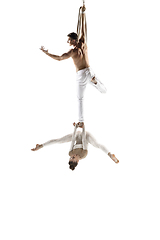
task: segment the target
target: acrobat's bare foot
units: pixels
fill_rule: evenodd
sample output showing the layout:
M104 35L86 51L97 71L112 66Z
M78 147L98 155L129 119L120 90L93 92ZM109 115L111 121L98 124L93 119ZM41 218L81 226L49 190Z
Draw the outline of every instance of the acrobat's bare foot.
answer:
M75 127L78 128L78 123L75 123L74 121L73 126L77 126Z
M42 148L43 147L42 143L41 145L37 144L36 146L37 147L30 150L35 151L36 151Z
M95 76L91 79L91 83L92 82L95 84L97 84L97 81L95 80Z
M76 123L74 121L73 126L76 126L78 129L78 127L83 128L84 126L84 122L80 122Z
M114 154L108 153L109 157L116 163L119 163L119 160L116 158Z
M79 128L83 128L84 126L84 122L78 122L77 124Z

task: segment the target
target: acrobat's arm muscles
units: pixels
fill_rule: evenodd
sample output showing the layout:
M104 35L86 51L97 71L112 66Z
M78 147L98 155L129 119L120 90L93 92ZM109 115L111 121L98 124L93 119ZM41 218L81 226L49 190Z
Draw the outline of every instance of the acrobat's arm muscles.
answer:
M60 56L60 61L63 60L65 60L71 57L72 57L74 52L73 53L73 49L70 50L66 53L65 53Z
M55 60L61 61L62 60L68 59L68 58L72 57L73 53L73 49L69 50L68 52L63 54L60 56L49 53L48 50L43 50L45 49L41 47L41 49L45 54L49 56Z
M86 9L84 5L82 8L82 14L81 12L82 16L82 20L81 31L81 37L80 38L83 43L87 42L86 41L87 29L86 19L85 10Z
M99 144L96 140L91 134L87 132L86 137L88 142L91 144L95 147L100 149L106 153L107 155L109 153L108 149L103 145Z

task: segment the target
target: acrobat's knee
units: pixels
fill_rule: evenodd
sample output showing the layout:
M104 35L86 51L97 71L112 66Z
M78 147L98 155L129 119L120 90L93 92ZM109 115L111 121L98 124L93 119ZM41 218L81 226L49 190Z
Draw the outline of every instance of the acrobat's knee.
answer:
M91 80L92 83L97 84L97 82L95 78L95 75Z

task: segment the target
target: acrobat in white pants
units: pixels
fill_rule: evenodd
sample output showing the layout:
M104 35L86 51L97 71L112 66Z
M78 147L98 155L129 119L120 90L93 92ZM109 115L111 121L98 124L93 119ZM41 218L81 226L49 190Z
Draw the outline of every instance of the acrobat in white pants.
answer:
M91 68L89 67L78 71L77 74L76 78L77 88L78 107L79 122L84 122L83 109L84 111L83 104L84 98L84 94L87 84L89 83L102 93L106 93L106 91L107 91L105 87L99 80L95 75ZM93 83L91 80L93 79L93 77L96 83Z
M98 143L96 140L89 132L85 132L85 126L83 127L82 132L78 131L77 130L77 125L75 125L73 134L69 134L61 138L57 139L55 139L48 141L41 145L43 147L45 147L54 144L58 143L62 143L71 142L70 151L70 152L75 149L80 149L80 148L84 150L88 150L88 143L89 143L95 147L100 149L106 153L115 163L118 163L119 161L115 156L115 155L110 153L106 147ZM34 150L33 148L32 150Z
M97 142L93 136L88 132L85 132L85 125L82 129L82 132L78 131L76 131L77 129L77 125L76 127L75 125L73 134L69 134L63 137L58 139L54 139L46 142L42 144L43 146L43 147L51 145L57 143L62 143L71 142L70 151L77 148L84 148L82 149L87 150L88 148L88 143L92 144L94 147L99 148L105 152L107 155L109 152L106 147L98 143Z

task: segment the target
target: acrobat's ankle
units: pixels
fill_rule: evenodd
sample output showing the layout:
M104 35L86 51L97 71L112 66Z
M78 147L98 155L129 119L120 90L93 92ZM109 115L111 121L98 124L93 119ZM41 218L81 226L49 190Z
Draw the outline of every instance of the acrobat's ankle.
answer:
M36 151L42 148L44 146L42 144L38 145L40 144L36 144L36 147L30 150L35 151Z
M79 128L83 128L84 126L84 122L78 122L78 124L77 124Z
M115 163L119 163L119 161L115 156L113 153L112 155L109 151L108 155Z

